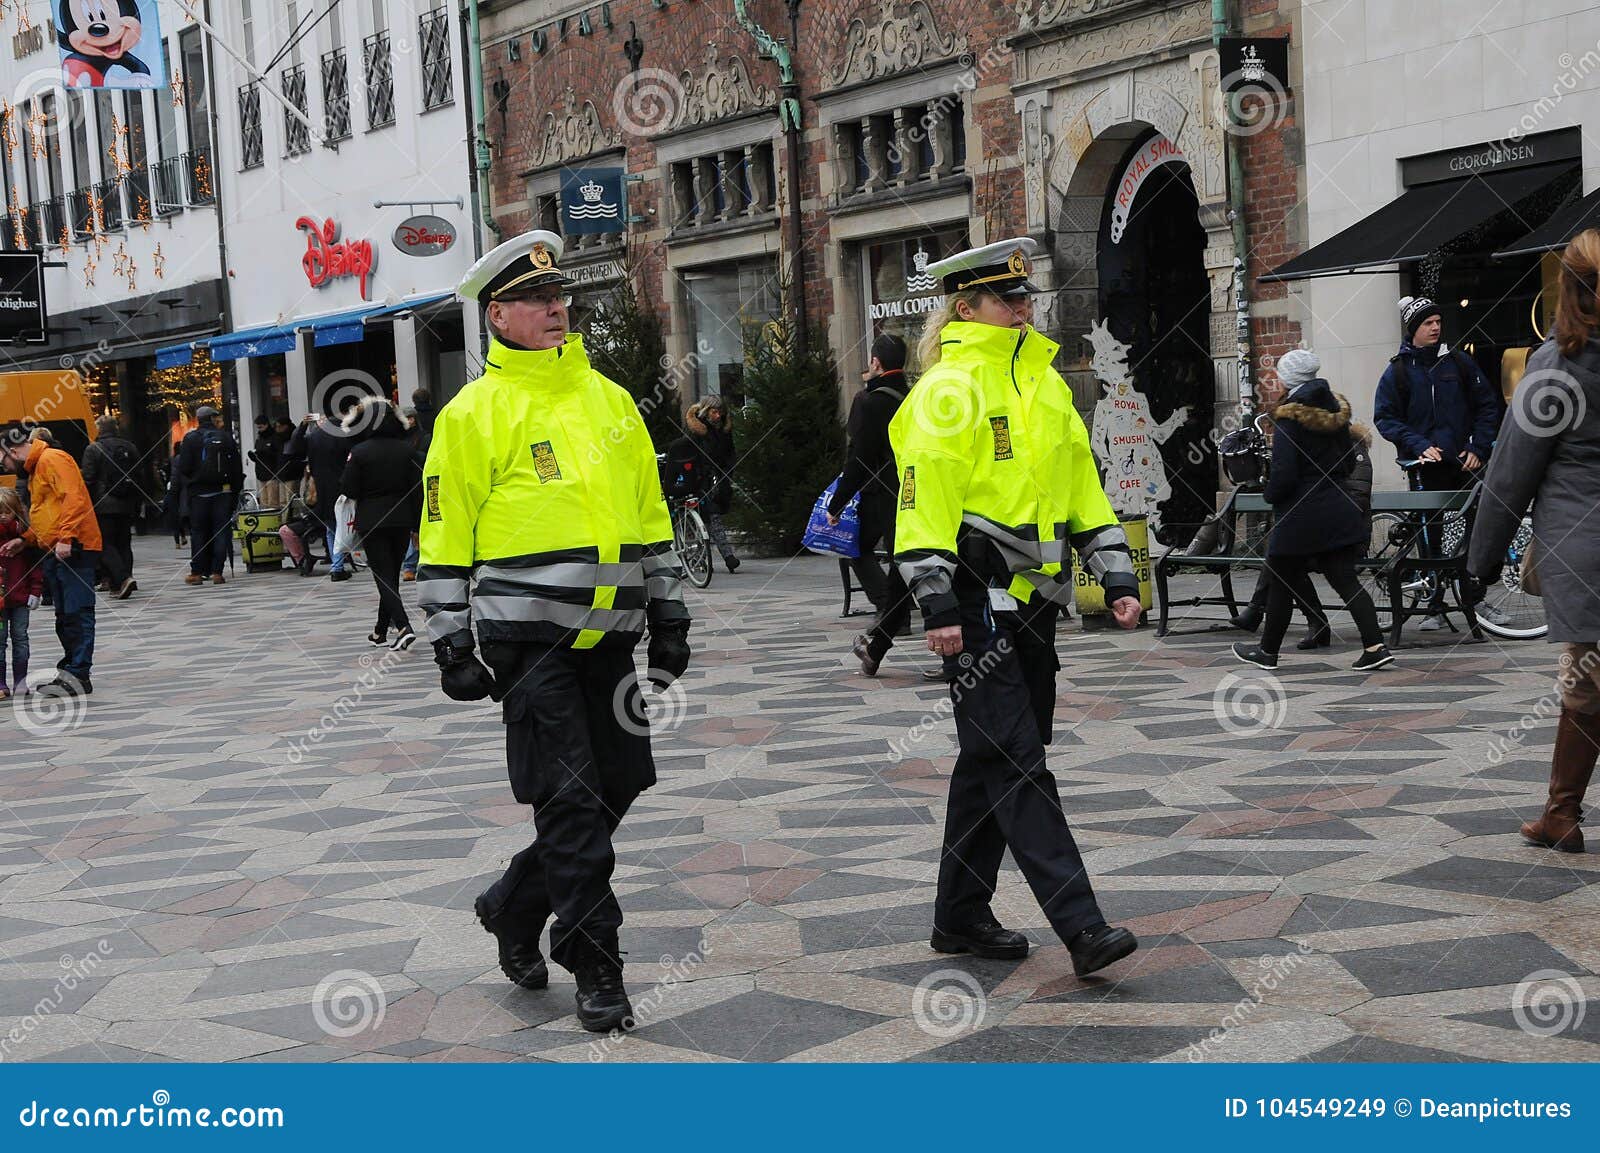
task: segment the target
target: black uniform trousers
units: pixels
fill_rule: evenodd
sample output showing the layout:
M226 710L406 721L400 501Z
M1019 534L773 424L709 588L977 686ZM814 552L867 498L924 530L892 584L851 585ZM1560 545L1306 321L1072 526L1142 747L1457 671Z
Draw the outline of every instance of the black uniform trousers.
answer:
M893 645L894 639L909 623L915 602L894 560L895 512L894 498L881 494L863 495L860 507L860 556L854 564L864 589L877 610L877 619L868 631L869 649L879 660ZM881 539L890 558L887 575L880 570L872 551ZM869 572L876 583L869 583Z
M574 971L597 952L616 956L622 913L610 884L615 862L611 836L635 798L656 781L643 703L631 648L574 649L532 644L485 643L482 654L502 687L509 776L516 801L534 806L535 842L514 857L505 873L485 894L494 930L515 940L535 944L552 914L550 958Z
M965 589L957 578L962 613L963 653L946 661L960 749L951 779L934 914L936 928L957 932L976 923L995 920L990 904L1003 854L1008 848L1058 936L1065 942L1084 929L1104 922L1082 859L1062 811L1056 781L1046 765L1045 746L1051 741L1057 661L1054 640L1057 607L1037 597L1018 612L992 612L983 586Z

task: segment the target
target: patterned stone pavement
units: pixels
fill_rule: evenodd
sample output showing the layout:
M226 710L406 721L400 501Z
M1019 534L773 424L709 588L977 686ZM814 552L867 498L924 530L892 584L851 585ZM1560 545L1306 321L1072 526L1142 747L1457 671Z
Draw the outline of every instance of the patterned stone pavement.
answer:
M170 543L139 541L141 594L128 603L102 601L97 691L85 713L0 712L0 1060L595 1061L1593 1060L1600 1055L1600 1016L1584 1000L1600 992L1600 856L1564 857L1523 846L1514 829L1541 797L1554 722L1508 737L1549 691L1553 652L1541 643L1456 645L1448 639L1403 651L1398 667L1365 678L1347 670L1355 648L1286 661L1276 678L1256 677L1226 655L1231 633L1171 638L1062 628L1063 680L1052 765L1108 915L1138 931L1144 948L1101 978L1079 981L1008 860L996 911L1037 943L1020 964L938 956L926 944L953 733L944 689L920 681L917 649L896 650L878 681L863 680L843 655L856 622L838 620L837 570L828 560L754 561L694 599L696 662L680 693L661 700L660 785L643 796L619 832L617 878L638 1030L626 1039L594 1039L576 1028L565 973L537 994L509 987L470 911L472 897L531 834L505 783L497 711L445 700L425 647L397 656L364 643L375 599L370 582L243 574L225 587L186 588ZM35 617L37 665L57 655L47 617Z

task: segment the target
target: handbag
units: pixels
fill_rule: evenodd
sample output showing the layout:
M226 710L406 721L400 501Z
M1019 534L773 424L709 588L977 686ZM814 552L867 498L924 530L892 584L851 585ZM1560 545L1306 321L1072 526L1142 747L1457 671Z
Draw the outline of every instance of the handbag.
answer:
M1535 538L1530 535L1528 542L1521 559L1519 573L1519 584L1521 591L1536 597L1542 597L1541 583L1538 575L1536 545Z
M335 506L335 531L333 547L335 554L354 555L362 549L361 541L355 525L356 509L356 501L342 493L337 499Z
M317 503L317 489L315 479L308 468L305 475L305 495L304 500L310 506L315 507Z
M802 542L805 548L815 553L856 560L859 556L859 538L860 532L858 514L859 492L854 496L839 515L839 524L833 525L828 524L828 505L843 474L840 474L817 499L812 510Z

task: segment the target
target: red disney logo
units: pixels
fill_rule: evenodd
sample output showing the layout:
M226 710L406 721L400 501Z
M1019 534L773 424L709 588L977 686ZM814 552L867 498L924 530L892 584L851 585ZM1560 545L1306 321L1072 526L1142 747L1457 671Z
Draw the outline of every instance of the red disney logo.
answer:
M319 226L313 218L303 216L296 221L296 228L307 232L307 249L302 258L302 264L311 287L321 287L334 278L358 277L361 299L368 299L368 277L374 266L374 249L370 241L338 241L339 227L331 217Z
M403 242L409 247L433 246L442 251L449 248L454 242L456 238L453 233L432 231L426 226L401 225L400 231Z

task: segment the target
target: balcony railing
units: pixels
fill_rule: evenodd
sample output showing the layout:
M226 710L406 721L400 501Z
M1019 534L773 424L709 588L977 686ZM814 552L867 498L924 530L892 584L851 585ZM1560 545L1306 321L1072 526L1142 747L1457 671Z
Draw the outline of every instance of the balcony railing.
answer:
M423 78L423 110L428 111L451 103L453 99L453 75L447 8L440 7L419 17L419 33Z
M74 238L85 239L93 236L95 232L95 218L92 188L74 189L66 195L68 217Z
M264 164L264 149L261 113L261 95L258 83L253 82L241 86L238 90L241 140L240 144L241 168L246 171Z
M305 69L303 65L295 65L283 70L281 74L282 92L286 100L304 116L308 110ZM288 156L304 155L310 151L310 131L302 117L295 115L285 108L285 137Z
M331 141L346 139L352 135L347 60L345 49L340 48L325 53L321 58L321 73L324 110L324 136Z
M107 232L120 230L124 225L127 216L123 201L124 181L118 177L103 182L93 190L98 203L101 228Z
M395 123L393 68L390 35L386 30L367 36L363 43L363 59L367 104L368 130Z
M130 225L139 225L153 219L152 183L150 168L141 165L133 168L124 178L127 220Z
M187 185L187 155L181 155L160 160L152 166L153 210L156 216L165 217L181 211L185 206L185 193Z
M188 176L189 202L190 206L202 206L215 204L215 176L210 148L202 148L188 154L185 159Z

